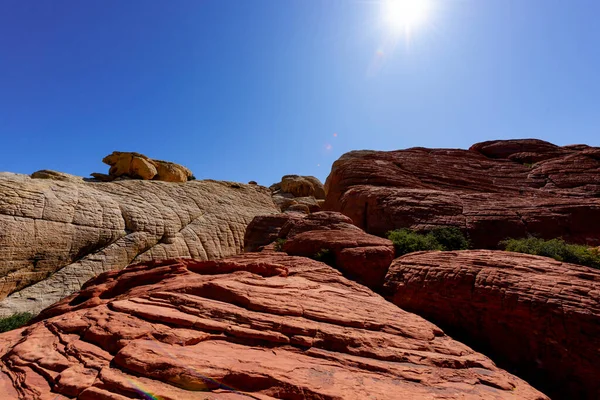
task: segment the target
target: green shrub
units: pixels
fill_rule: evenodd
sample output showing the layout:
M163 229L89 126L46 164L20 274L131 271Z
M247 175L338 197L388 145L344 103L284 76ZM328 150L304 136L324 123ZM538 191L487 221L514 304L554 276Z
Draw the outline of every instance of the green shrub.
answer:
M319 261L331 266L335 266L335 256L333 252L332 252L328 249L322 249L318 252L312 257L311 258L317 261Z
M559 261L582 265L600 269L600 252L596 249L583 245L570 244L561 239L556 239L546 240L532 237L521 239L508 239L499 243L507 251L543 256L552 258Z
M463 233L457 227L441 227L434 229L427 233L420 233L407 229L396 230L388 232L388 238L393 242L396 252L396 257L413 252L431 250L440 250L445 251L469 249L470 243Z
M436 228L428 233L442 246L443 250L447 251L458 250L465 250L470 248L471 246L470 242L460 229L456 227L439 227L441 228Z
M286 239L280 238L279 238L275 240L274 249L274 250L279 252L283 251L283 246L286 242Z
M0 332L5 332L16 329L26 324L34 316L29 313L18 313L8 317L0 319Z

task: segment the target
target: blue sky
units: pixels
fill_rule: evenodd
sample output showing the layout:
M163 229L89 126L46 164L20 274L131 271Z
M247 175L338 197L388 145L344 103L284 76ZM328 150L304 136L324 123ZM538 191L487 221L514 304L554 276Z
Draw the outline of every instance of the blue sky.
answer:
M114 150L142 152L150 157L178 162L191 168L197 177L270 184L291 173L314 175L324 180L334 160L347 151L358 149L392 150L416 146L466 148L474 142L500 138L536 137L559 144L586 143L600 147L600 2L593 0L434 0L427 21L412 31L409 39L392 34L383 21L380 2L369 0L188 0L170 1L148 0L65 0L43 1L3 0L0 5L0 171L28 173L41 169L53 169L84 176L108 170L100 160Z

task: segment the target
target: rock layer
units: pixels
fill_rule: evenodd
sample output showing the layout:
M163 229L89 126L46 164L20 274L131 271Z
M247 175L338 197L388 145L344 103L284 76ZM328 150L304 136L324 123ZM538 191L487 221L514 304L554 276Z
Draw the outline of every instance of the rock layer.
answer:
M243 238L247 224L257 215L277 212L267 188L255 186L213 181L194 181L181 184L153 181L128 180L106 183L83 182L79 183L49 179L32 179L24 175L2 174L0 178L0 300L0 316L26 311L36 312L80 288L85 281L104 271L123 268L131 262L174 257L191 257L201 259L211 259L239 253L243 247Z
M391 301L402 308L420 315L448 330L451 334L483 352L501 365L557 399L600 398L600 274L598 270L559 262L543 257L496 251L476 250L456 252L421 252L400 257L393 262L386 278L386 291Z
M369 151L356 151L345 154L335 162L325 185L327 196L323 209L342 212L352 218L355 224L372 234L384 235L390 230L401 228L424 230L437 226L456 226L469 233L475 247L496 248L498 242L509 237L522 237L531 234L545 238L562 237L566 240L594 245L600 245L600 149L583 145L559 147L539 140L489 141L475 145L469 150L435 149L416 148L391 152Z
M224 260L200 262L189 260L150 263L104 274L85 285L83 290L44 312L39 321L28 327L0 335L0 388L8 399L109 399L160 398L168 400L205 399L367 399L547 399L521 380L497 368L488 358L453 340L434 325L387 302L383 298L344 278L336 270L315 261L273 253L258 253Z

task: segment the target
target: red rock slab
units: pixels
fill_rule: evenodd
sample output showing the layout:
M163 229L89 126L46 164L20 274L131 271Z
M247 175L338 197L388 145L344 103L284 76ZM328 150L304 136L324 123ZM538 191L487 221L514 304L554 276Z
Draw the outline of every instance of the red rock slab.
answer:
M75 294L42 313L30 326L0 335L0 385L7 398L32 399L123 399L159 398L171 400L206 399L493 399L548 399L525 382L496 367L489 359L447 336L436 326L413 314L405 312L364 287L346 279L337 271L323 263L279 253L254 253L217 261L172 260L133 266L119 272L106 273L85 285L86 294Z
M278 238L282 227L289 221L297 221L303 219L304 215L297 213L280 213L280 214L256 216L250 223L245 231L244 240L244 251L248 252L257 251L263 246L270 244Z
M475 247L497 248L498 242L509 237L524 237L530 234L549 239L562 236L567 241L600 245L600 149L587 146L558 147L550 143L534 140L488 141L475 145L469 150L415 148L396 151L356 151L345 154L333 164L332 170L326 182L327 196L323 209L340 212L350 217L357 226L372 234L383 236L390 230L404 228L426 230L438 226L455 226L468 233Z
M559 262L548 258L500 251L473 250L456 252L422 252L410 254L394 260L386 277L385 290L392 302L402 308L427 318L491 357L497 362L557 399L600 398L600 282L600 271L594 269Z
M357 228L352 229L326 230L309 231L297 234L288 239L283 246L283 250L288 254L316 258L321 252L321 256L330 257L328 262L343 272L345 276L369 287L375 289L382 285L387 271L395 255L394 246L390 240L370 235ZM324 255L324 250L329 253Z

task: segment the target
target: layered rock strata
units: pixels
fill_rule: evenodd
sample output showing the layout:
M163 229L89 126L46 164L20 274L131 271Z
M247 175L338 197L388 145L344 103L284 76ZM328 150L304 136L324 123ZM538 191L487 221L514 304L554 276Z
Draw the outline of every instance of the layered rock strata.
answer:
M434 325L387 302L367 289L344 278L338 272L324 264L303 258L263 252L216 261L201 262L189 260L155 262L106 273L86 284L83 290L40 314L40 322L0 335L0 386L6 399L115 399L159 398L168 400L205 399L440 399L548 399L523 381L497 368L488 358L453 340Z

